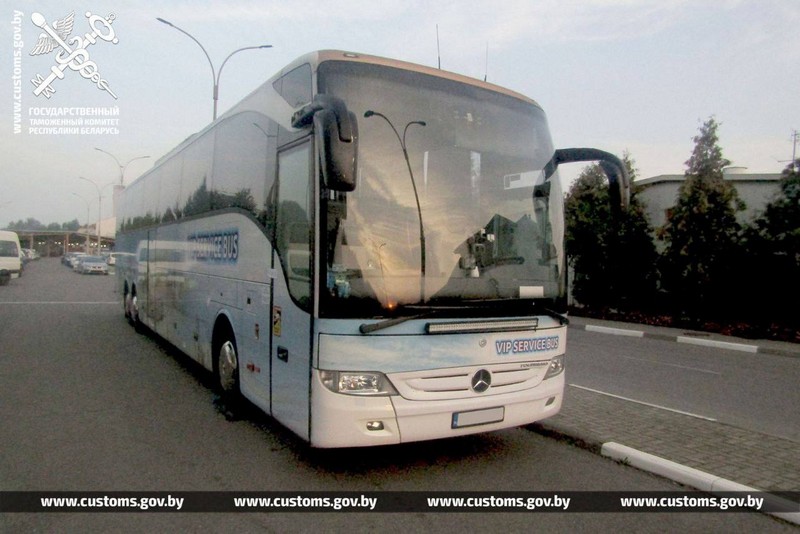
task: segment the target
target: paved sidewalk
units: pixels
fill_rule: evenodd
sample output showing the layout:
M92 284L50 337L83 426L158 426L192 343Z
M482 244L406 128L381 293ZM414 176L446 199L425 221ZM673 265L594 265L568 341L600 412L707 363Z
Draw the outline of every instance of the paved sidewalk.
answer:
M749 487L770 492L800 492L800 442L794 441L636 403L567 385L562 411L557 415L533 425L533 429L544 434L560 436L599 453L604 443L613 442ZM800 359L800 345L779 342L746 340L713 334L571 317L570 328L583 329L618 335L635 335L641 337L653 337L680 342L690 342L697 339L730 349Z

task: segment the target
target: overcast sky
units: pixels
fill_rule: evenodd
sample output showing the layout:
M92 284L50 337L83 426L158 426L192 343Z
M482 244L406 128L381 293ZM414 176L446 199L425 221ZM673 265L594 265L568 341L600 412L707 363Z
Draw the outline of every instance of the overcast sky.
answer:
M217 69L229 52L244 46L272 44L272 49L239 52L225 65L220 82L219 115L293 59L316 49L340 49L400 59L431 66L437 66L437 24L442 68L509 87L538 101L546 111L556 147L590 146L618 153L629 151L637 164L640 178L684 172L699 125L713 114L720 123L720 143L726 158L755 172L780 172L792 157L792 131L800 127L800 0L462 0L234 0L185 2L80 0L71 2L6 0L2 11L0 97L0 228L12 221L33 217L44 223L78 220L97 219L98 193L91 180L104 190L103 217L109 217L111 184L119 181L119 168L107 151L124 163L143 154L152 158L132 162L124 173L126 185L151 166L155 160L212 119L212 77L208 61L196 43L178 31L155 20L160 16L190 33L203 44ZM69 69L49 86L56 91L49 99L35 95L31 79L50 76L57 51L33 55L41 32L31 15L40 12L51 27L74 11L73 37L92 32L86 12L106 18L113 13L113 43L99 38L85 50L97 67L98 84ZM90 117L117 119L113 132L56 136L38 129L50 108L118 109L118 115ZM577 176L581 167L561 172L565 182ZM99 33L111 39L110 31L94 18Z

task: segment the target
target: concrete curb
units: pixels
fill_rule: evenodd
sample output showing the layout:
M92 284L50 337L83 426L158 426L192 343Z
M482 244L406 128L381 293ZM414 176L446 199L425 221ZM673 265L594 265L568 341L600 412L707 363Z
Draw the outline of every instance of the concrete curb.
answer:
M601 455L637 468L669 479L684 485L715 495L722 495L732 492L743 492L757 494L768 502L771 509L787 511L776 511L764 512L796 525L800 525L800 511L796 511L798 504L747 486L665 459L613 442L602 443L600 450Z
M541 421L526 426L530 430L544 436L568 442L578 447L619 462L710 494L728 496L732 492L756 494L770 504L770 509L780 511L763 512L753 509L759 512L768 514L793 524L800 525L800 504L779 497L770 493L716 476L615 442L600 443L597 439Z
M800 347L796 350L788 350L747 343L741 343L683 335L676 335L664 334L635 329L612 327L590 324L578 324L570 323L570 328L582 329L591 332L631 337L658 339L680 343L745 352L756 354L768 354L800 358Z
M567 442L579 447L709 494L731 496L730 492L751 493L768 503L770 512L763 512L795 525L800 525L800 503L782 498L777 495L692 468L612 441L614 434L594 435L591 431L581 430L581 424L576 426L562 421L543 420L526 427L542 435ZM697 333L663 327L654 327L609 321L599 324L588 318L576 317L571 319L570 328L604 334L638 338L649 338L667 341L756 354L768 354L800 358L800 345L795 346L789 343L765 341L761 343L740 343L738 338L729 338L717 334Z

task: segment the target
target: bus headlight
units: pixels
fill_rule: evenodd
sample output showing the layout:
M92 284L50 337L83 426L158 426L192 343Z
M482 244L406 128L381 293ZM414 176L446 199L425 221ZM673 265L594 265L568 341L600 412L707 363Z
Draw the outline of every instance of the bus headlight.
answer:
M338 393L354 395L373 396L396 395L398 394L388 379L383 373L375 372L339 371L334 371L320 370L320 379L327 389L333 392Z
M564 364L563 355L559 355L551 358L550 364L546 373L544 377L544 380L551 378L556 376L564 371Z

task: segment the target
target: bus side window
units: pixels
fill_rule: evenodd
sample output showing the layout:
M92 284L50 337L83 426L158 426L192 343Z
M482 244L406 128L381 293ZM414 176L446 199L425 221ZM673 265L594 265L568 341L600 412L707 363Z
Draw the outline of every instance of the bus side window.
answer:
M312 98L312 72L311 65L305 64L296 68L277 80L273 84L273 88L291 107L295 109L311 102ZM289 130L279 125L277 133L277 137L278 144L282 146L308 134L305 130Z
M312 215L310 187L311 165L311 143L305 143L279 154L279 167L276 229L275 234L275 245L283 267L290 293L295 301L305 306L311 301L311 246L313 234L311 228Z

